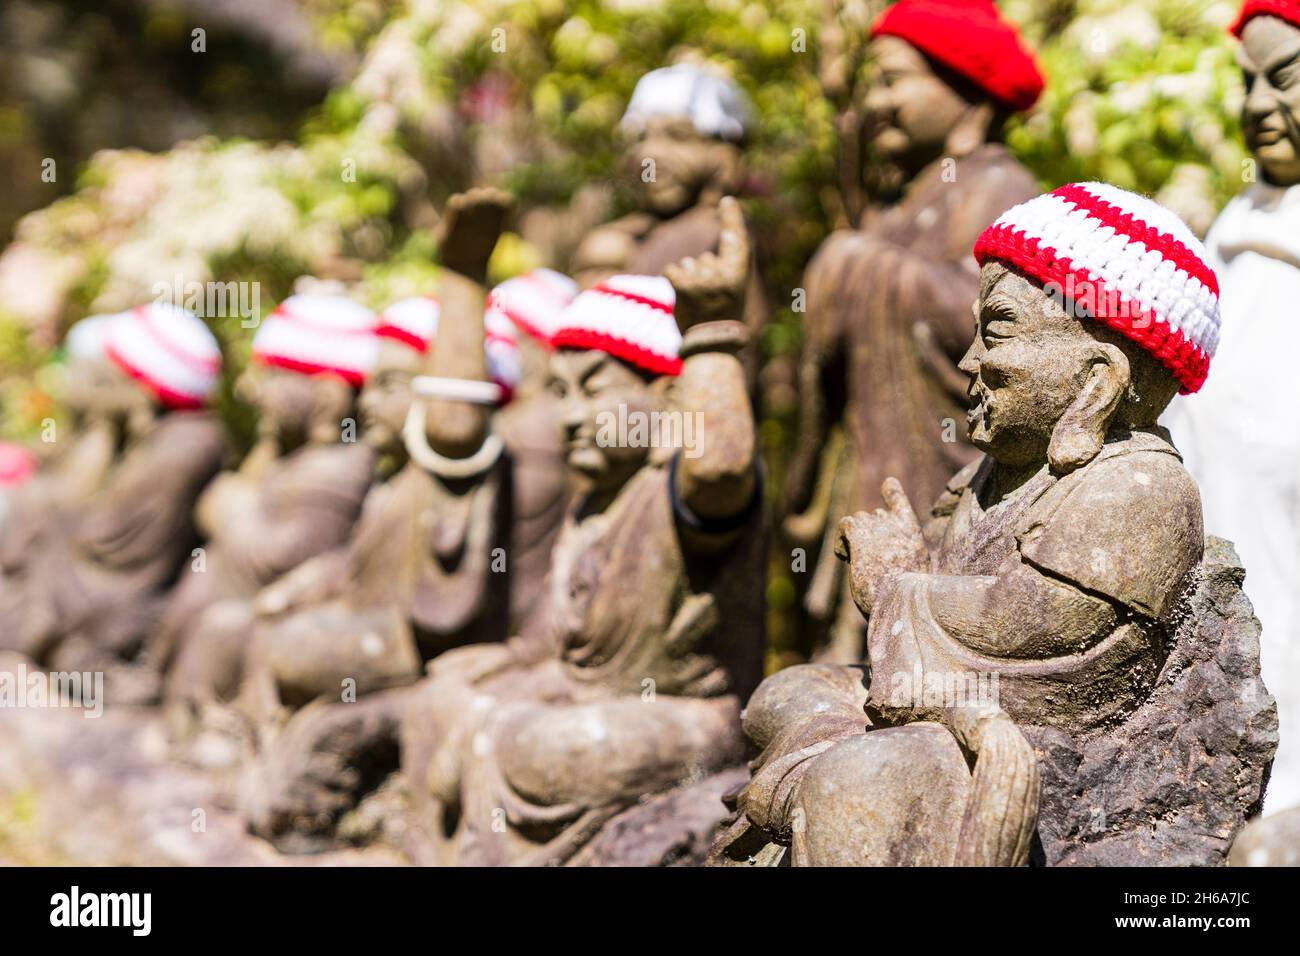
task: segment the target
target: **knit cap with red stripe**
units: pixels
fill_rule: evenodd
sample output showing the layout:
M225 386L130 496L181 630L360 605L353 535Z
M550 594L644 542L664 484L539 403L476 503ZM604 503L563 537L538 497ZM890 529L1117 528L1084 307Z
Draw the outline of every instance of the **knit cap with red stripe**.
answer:
M1150 199L1107 184L1088 182L1067 185L1005 211L977 240L973 254L981 265L993 259L1011 265L1062 294L1086 315L1130 338L1149 352L1179 380L1183 394L1201 388L1220 337L1219 284L1200 241L1177 215Z
M558 348L592 349L605 352L645 371L658 375L678 375L682 366L679 354L682 337L674 317L675 291L671 283L663 276L615 275L580 293L560 317L552 342Z

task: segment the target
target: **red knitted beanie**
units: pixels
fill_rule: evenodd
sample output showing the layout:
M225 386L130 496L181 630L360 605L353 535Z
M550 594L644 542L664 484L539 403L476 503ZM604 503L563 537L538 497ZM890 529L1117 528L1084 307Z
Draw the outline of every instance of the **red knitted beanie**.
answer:
M1236 20L1229 29L1232 34L1240 38L1247 22L1256 16L1268 15L1277 17L1300 27L1300 0L1246 0Z
M1031 108L1044 90L1044 79L1034 58L1013 26L1001 18L992 0L900 0L882 13L872 29L872 36L890 35L901 38L932 58L960 74L996 100L1017 111Z

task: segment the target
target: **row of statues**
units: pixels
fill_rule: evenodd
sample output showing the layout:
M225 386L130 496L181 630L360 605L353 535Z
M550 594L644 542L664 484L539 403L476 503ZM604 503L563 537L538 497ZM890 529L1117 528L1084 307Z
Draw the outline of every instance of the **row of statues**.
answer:
M756 424L760 334L770 310L751 235L736 198L751 110L731 81L699 66L668 67L642 79L622 124L630 162L654 159L637 211L589 233L565 275L542 268L486 289L487 260L512 211L508 195L485 187L452 197L442 219L438 294L394 303L377 315L341 294L306 282L262 321L234 393L258 413L257 441L235 466L210 404L223 366L220 346L197 316L159 303L73 325L59 385L69 422L50 457L10 495L0 530L0 651L51 669L105 671L109 705L158 705L178 761L239 773L239 805L251 829L287 852L387 839L420 864L1220 864L1264 800L1300 803L1290 723L1300 719L1296 430L1282 413L1289 381L1262 337L1285 319L1300 268L1289 223L1300 194L1300 102L1278 59L1300 54L1300 3L1249 0L1236 27L1249 86L1244 123L1266 179L1229 207L1204 246L1176 215L1147 198L1098 182L1042 192L1000 141L1006 119L1036 102L1045 82L1029 50L988 0L899 0L874 25L863 138L874 195L857 226L831 234L807 267L798 448L782 488L767 492ZM764 677L767 570L774 538L814 554L803 594L820 639L815 661Z

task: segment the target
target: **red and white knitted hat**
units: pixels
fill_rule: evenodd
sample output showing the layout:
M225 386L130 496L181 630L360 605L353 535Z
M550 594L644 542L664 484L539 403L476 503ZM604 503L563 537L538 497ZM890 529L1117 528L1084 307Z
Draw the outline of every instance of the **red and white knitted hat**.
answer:
M1236 19L1229 29L1232 34L1240 38L1247 22L1257 16L1274 16L1300 27L1300 0L1246 0Z
M291 295L264 319L253 341L252 354L254 359L266 365L308 374L335 374L358 387L373 368L377 354L376 317L371 310L343 296L317 293Z
M222 358L218 342L201 318L175 304L156 302L123 313L105 324L104 352L112 362L158 396L164 405L172 408L191 409L204 406L214 390L221 370Z
M871 29L871 36L891 35L903 39L922 52L960 74L991 97L1014 110L1026 110L1033 106L1044 89L1044 78L1034 57L1014 27L1001 17L992 0L900 0L884 10Z
M552 340L555 347L601 350L653 374L678 375L682 365L679 353L682 337L674 317L675 291L669 280L661 276L615 275L579 294L561 316Z
M1217 276L1208 264L1205 248L1178 216L1152 200L1106 184L1091 182L1067 185L1007 210L978 238L973 252L980 265L991 259L1008 263L1058 290L1092 317L1137 342L1157 358L1181 382L1183 394L1197 391L1203 383L1219 339L1220 319Z
M433 294L401 300L387 307L380 313L376 333L377 337L397 340L421 353L427 352L435 343L440 315L440 303ZM500 311L494 311L489 303L485 316L485 354L489 377L502 387L506 401L518 385L522 372L522 364L515 327Z
M440 313L440 302L433 294L408 298L391 304L379 313L375 333L378 337L391 339L402 343L421 353L427 351L436 335Z
M549 346L559 317L578 294L577 284L570 278L550 269L539 268L503 282L494 289L489 297L489 311L499 310L521 330Z

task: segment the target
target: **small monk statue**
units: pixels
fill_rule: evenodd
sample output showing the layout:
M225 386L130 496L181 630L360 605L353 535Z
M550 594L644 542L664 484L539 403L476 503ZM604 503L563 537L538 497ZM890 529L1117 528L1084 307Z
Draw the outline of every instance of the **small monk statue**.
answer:
M73 506L61 507L21 572L19 615L7 615L0 640L36 661L59 670L110 670L107 686L109 701L146 700L157 694L156 676L121 666L133 662L159 621L170 588L199 540L191 517L197 497L220 467L227 447L220 422L202 410L216 386L222 357L215 339L200 318L178 307L156 303L116 316L104 329L103 348L108 360L78 384L85 406L100 403L98 418L112 444L96 440L86 454L100 463L100 479Z
M264 587L315 556L341 546L348 538L374 474L376 452L358 437L354 409L357 390L375 362L375 318L371 310L343 296L313 293L289 296L263 321L253 342L251 362L236 383L236 392L258 412L258 439L237 469L218 476L199 500L195 519L206 540L202 557L191 562L170 603L155 652L170 668L167 693L172 700L229 699L238 688L241 664L253 626L253 598Z
M970 380L969 440L985 454L951 478L923 528L899 482L888 478L881 491L885 507L842 519L837 553L848 562L852 598L867 622L868 668L810 663L768 677L746 706L745 731L760 753L738 805L741 816L720 842L720 858L776 861L787 853L795 865L1025 864L1040 810L1037 754L1019 728L1028 725L1078 737L1112 732L1142 706L1161 672L1205 546L1198 491L1157 418L1175 394L1201 388L1219 334L1218 284L1203 247L1180 219L1150 200L1101 183L1067 185L1007 211L977 239L974 256L981 265L975 336L959 366ZM1232 789L1262 786L1263 766L1238 775ZM1235 728L1219 728L1208 749L1225 748ZM1238 697L1248 681L1245 664L1228 696Z
M1278 344L1292 339L1300 290L1300 41L1300 1L1264 2L1247 0L1231 30L1241 41L1237 54L1247 86L1240 122L1260 178L1227 205L1205 238L1210 259L1222 281L1224 310L1228 319L1216 359L1216 374L1199 396L1172 409L1165 420L1202 492L1207 531L1232 540L1246 569L1245 589L1262 625L1262 663L1266 683L1277 699L1282 736L1264 803L1267 813L1300 806L1300 571L1300 422L1293 411L1300 403L1300 386Z
M744 92L726 76L700 65L684 63L651 71L638 81L619 128L626 142L624 165L636 192L637 211L592 230L580 243L574 258L573 273L581 288L588 288L612 274L660 275L672 263L718 249L722 226L718 208L722 197L735 195L744 180L743 147L752 122L752 109ZM767 318L769 308L758 268L750 268L743 319L751 331L752 344L743 357L751 381L757 373L757 338Z
M868 52L872 70L863 105L864 174L872 197L857 228L837 231L824 242L807 269L798 438L785 483L785 531L792 544L819 553L804 600L817 626L815 656L845 664L862 658L862 626L843 588L843 570L832 557L836 522L845 514L882 505L879 490L885 477L895 476L909 495L927 502L941 492L949 475L973 459L975 451L962 440L961 425L966 405L965 379L956 366L966 343L969 306L978 292L978 272L970 251L975 239L1003 210L1036 194L1035 180L1000 142L1006 118L1035 104L1044 84L1032 55L989 0L902 0L888 7L873 27Z
M254 829L292 850L330 841L339 818L396 766L396 718L404 687L417 681L425 662L460 644L503 640L509 633L511 569L510 472L503 441L491 428L492 409L519 384L520 359L511 321L488 308L481 282L489 254L509 208L509 197L497 190L479 189L452 197L444 217L443 247L461 272L445 269L437 300L404 301L384 311L379 330L382 347L377 369L361 400L368 442L393 455L400 440L403 465L390 479L372 489L348 546L304 565L261 591L240 704L259 726L260 753L246 775L244 805ZM451 252L479 248L481 262Z
M552 557L547 593L525 631L505 644L452 651L439 658L402 720L402 765L412 803L411 846L417 860L447 864L562 863L572 859L604 824L645 797L736 763L740 755L739 702L760 677L764 641L762 516L755 430L739 353L748 337L741 315L749 258L743 218L735 201L727 198L718 207L724 226L719 248L661 276L614 276L581 293L560 319L551 366L572 473L579 486Z

